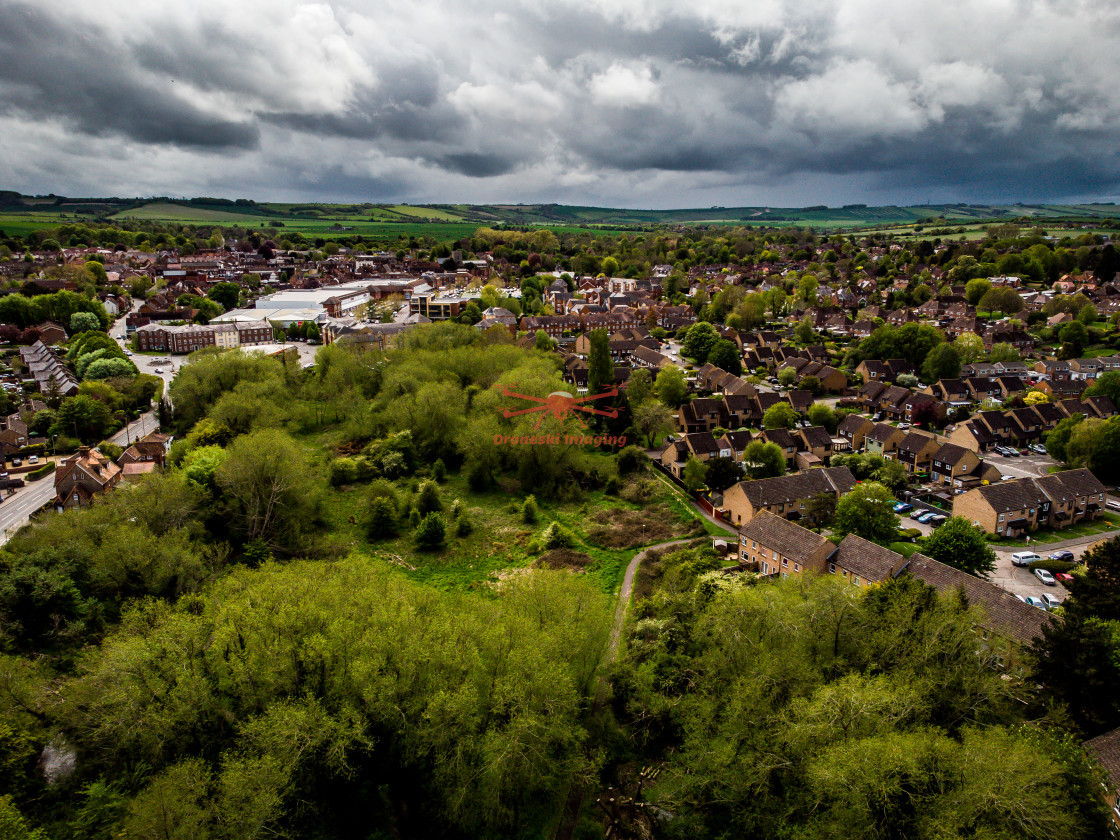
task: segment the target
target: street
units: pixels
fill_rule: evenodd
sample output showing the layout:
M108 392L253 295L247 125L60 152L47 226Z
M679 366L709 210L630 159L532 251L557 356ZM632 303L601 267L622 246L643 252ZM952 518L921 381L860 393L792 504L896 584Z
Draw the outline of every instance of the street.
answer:
M1017 457L1007 457L991 451L984 456L989 463L993 464L1005 475L1011 475L1016 478L1035 477L1049 474L1049 468L1057 463L1054 459L1047 455L1030 454Z

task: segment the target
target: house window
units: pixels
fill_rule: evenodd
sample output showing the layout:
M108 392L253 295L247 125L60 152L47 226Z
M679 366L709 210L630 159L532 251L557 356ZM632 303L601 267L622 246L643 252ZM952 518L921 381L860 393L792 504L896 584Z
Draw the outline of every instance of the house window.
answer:
M752 541L752 549L757 550L757 543L756 541Z
M829 572L834 575L836 571L836 567L835 563L829 563Z
M788 567L788 559L783 557L781 563L783 567Z
M1005 519L1005 514L1000 514L999 519L1000 522L1003 522Z
M860 580L859 576L853 574L851 580L853 584L857 586L860 585Z

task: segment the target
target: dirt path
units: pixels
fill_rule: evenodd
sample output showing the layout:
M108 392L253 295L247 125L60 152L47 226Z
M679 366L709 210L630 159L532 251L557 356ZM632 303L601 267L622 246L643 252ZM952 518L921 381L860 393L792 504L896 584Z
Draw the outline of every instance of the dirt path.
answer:
M633 585L637 570L650 551L689 544L697 540L710 538L706 536L672 540L645 547L636 553L626 568L618 596L618 600L604 660L604 666L617 661L620 653L621 639L633 589ZM583 786L573 785L569 791L555 836L555 840L570 840L577 824L586 791ZM595 723L599 720L609 687L606 675L602 674L599 678L594 700L590 713L591 731L596 729Z

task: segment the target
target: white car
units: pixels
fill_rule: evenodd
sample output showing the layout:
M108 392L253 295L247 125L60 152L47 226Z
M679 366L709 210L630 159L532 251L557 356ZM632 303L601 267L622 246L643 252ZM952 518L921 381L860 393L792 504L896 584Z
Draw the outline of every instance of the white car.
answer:
M39 461L38 456L34 455L30 455L28 459L28 464L37 464Z
M1048 610L1061 606L1062 602L1055 595L1045 592L1038 596L1044 603Z
M158 368L154 368L153 372L156 374L161 374L164 372L162 368L156 367Z
M1034 569L1034 575L1044 584L1050 586L1056 586L1056 581L1053 575L1047 570L1042 568Z
M1028 566L1030 563L1040 561L1042 558L1037 553L1025 551L1023 552L1017 552L1012 555L1012 561L1013 565L1023 567Z

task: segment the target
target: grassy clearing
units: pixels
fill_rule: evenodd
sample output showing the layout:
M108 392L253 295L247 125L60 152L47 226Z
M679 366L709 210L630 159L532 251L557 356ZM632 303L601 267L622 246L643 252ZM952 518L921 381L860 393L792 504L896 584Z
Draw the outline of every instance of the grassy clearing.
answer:
M364 528L365 486L358 484L327 491L328 529L344 548L397 567L410 577L442 589L480 589L522 569L540 565L565 568L588 576L605 592L616 592L626 565L638 547L705 531L699 517L673 497L659 482L649 482L649 498L637 504L596 491L575 502L554 502L538 498L538 519L532 525L522 521L520 510L524 497L513 484L484 493L472 492L462 475L451 473L439 488L445 514L458 499L467 512L474 530L465 537L455 536L450 522L446 548L433 552L417 550L409 533L404 533L392 539L369 541ZM554 520L573 535L576 543L568 553L548 553L537 545L542 533ZM411 493L412 479L402 479L394 483L399 496L405 499Z
M1101 535L1120 530L1120 517L1106 512L1102 514L1100 519L1095 521L1084 521L1064 529L1040 529L1030 534L1029 544L1025 538L1009 539L1003 539L993 545L1000 547L1020 547L1054 543L1077 538Z

